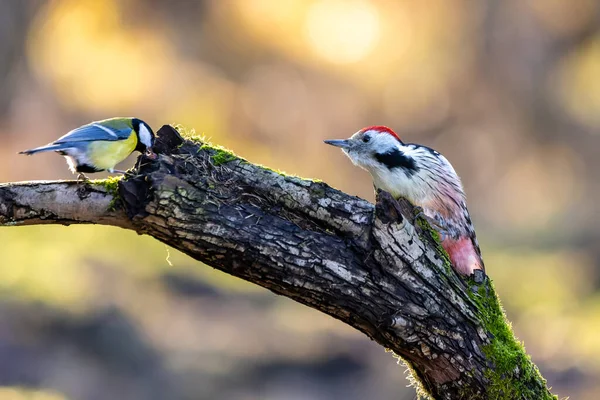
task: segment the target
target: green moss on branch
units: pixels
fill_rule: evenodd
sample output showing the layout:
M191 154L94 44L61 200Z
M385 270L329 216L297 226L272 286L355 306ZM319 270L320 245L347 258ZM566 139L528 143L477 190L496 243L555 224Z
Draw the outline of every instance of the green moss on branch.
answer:
M199 150L208 150L211 154L211 158L213 165L218 166L236 160L244 160L232 151L222 146L213 144L203 135L198 135L194 129L187 128L180 124L173 124L173 128L178 131L182 138L190 141L199 146Z
M204 142L200 148L200 150L209 150L211 154L211 158L213 165L218 166L232 161L239 160L243 160L230 150L222 146L216 145L210 143Z
M469 289L469 295L476 305L479 318L485 329L492 337L491 342L482 349L493 365L485 371L485 375L489 382L487 398L492 400L515 399L558 400L557 396L552 395L546 387L546 382L526 352L522 343L515 337L510 324L506 318L504 311L496 294L491 280L486 277L483 283L479 284L472 279L468 279Z
M115 177L110 177L103 179L91 180L91 184L103 187L108 194L112 196L112 199L108 206L108 210L111 211L115 209L116 205L120 198L118 190L118 185L122 178L122 176L113 176Z
M197 134L195 129L191 129L179 124L174 124L173 126L183 138L192 142L200 146L198 150L208 150L211 154L211 158L213 165L217 166L237 160L248 162L245 159L237 155L231 150L222 146L213 144L206 136ZM322 180L316 179L305 178L290 174L278 169L274 169L260 164L252 164L255 166L290 179L297 179L305 181L308 183L322 183Z

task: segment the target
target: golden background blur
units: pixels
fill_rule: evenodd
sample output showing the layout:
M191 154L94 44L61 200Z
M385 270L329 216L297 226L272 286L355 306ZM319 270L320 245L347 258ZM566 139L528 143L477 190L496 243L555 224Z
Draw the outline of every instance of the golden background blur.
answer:
M321 179L346 192L373 200L370 177L321 140L346 137L366 125L385 124L395 129L406 141L429 145L446 155L463 179L487 267L516 331L556 394L577 399L597 399L600 395L600 178L600 3L593 0L515 0L470 2L466 0L203 0L53 0L0 0L0 181L72 178L62 157L50 153L26 158L17 151L47 143L85 122L116 116L137 116L157 129L164 124L180 122L250 160L298 175ZM406 387L404 367L367 338L329 317L208 268L148 237L113 228L94 226L0 228L0 400L129 399L415 399L414 389Z

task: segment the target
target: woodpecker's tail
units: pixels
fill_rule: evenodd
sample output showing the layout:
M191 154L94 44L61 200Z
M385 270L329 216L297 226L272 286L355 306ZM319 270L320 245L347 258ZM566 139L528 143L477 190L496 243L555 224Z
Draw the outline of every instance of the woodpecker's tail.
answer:
M66 144L50 144L32 149L22 151L17 154L19 154L32 155L36 153L42 152L53 151L59 151L73 146L72 145L64 143Z

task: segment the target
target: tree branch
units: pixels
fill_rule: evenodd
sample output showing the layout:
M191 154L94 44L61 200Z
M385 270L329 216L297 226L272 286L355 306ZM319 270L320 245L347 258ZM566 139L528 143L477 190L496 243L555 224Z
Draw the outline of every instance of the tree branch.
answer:
M68 225L72 224L91 223L116 226L133 229L131 222L122 208L117 209L113 206L118 181L113 179L106 181L96 181L86 184L73 181L38 181L0 184L0 225L8 226L15 225L57 224Z
M455 274L435 235L424 220L414 221L412 205L405 201L396 201L386 192L379 193L376 206L336 190L323 183L284 175L250 163L224 150L203 143L197 138L185 141L172 127L164 126L159 132L156 148L161 157L156 161L145 160L137 176L118 181L96 181L82 185L72 182L37 182L0 185L0 225L95 223L117 226L147 234L209 265L317 309L354 327L403 359L410 368L418 391L435 399L554 399L540 374L510 330L489 279L480 273L466 280Z

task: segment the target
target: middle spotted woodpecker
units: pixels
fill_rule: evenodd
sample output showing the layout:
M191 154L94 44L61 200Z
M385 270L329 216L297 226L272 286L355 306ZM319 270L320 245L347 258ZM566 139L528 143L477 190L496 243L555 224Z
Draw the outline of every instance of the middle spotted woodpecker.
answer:
M484 265L472 222L467 209L465 195L460 179L447 159L438 152L428 147L416 144L405 144L393 130L384 126L372 126L360 130L348 139L340 140L326 140L325 143L341 148L354 164L370 172L376 188L389 192L395 198L403 197L422 209L424 214L440 234L442 246L447 252L455 270L464 275L470 275L477 269L484 270Z

